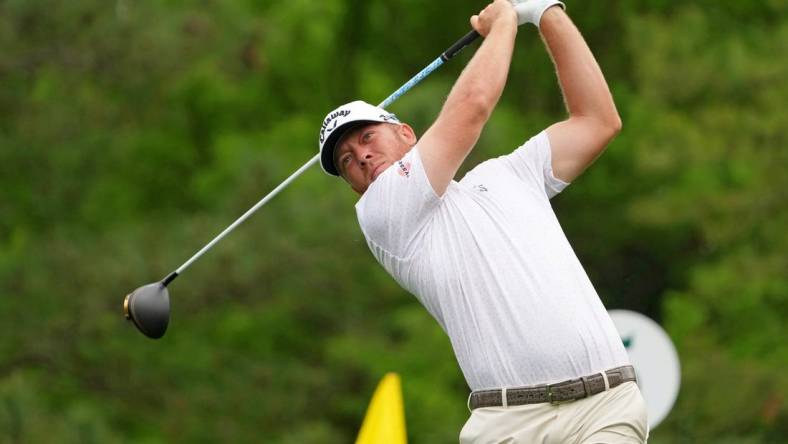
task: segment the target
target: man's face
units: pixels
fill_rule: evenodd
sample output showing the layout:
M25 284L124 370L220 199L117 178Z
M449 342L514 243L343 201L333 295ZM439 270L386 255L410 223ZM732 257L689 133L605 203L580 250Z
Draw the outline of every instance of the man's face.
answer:
M370 123L348 130L337 143L334 153L334 162L340 174L358 194L363 194L371 183L387 168L406 154L416 142L417 138L411 127L406 124L378 123Z

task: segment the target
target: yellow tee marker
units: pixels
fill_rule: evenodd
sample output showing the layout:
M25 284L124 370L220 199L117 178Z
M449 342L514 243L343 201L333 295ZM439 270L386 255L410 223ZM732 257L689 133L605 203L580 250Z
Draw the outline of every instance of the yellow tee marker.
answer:
M395 373L387 373L377 387L370 403L357 439L355 444L407 444L407 438L404 414L404 404L402 398L401 384L399 376Z

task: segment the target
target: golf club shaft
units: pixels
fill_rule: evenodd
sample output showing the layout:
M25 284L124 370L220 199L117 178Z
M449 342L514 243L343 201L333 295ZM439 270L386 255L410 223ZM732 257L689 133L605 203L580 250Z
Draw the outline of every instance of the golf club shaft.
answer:
M234 222L196 253L176 270L168 275L161 283L166 286L211 248L264 205L304 172L319 161L321 155L317 154L292 174ZM456 42L431 63L383 101L379 106L384 109L391 104L447 61L451 59L465 47L481 36L475 30L468 33Z
M217 243L275 196L310 167L319 161L320 155L317 154L292 174L264 197L212 240L176 270L173 277L166 281L165 285L172 281L176 277L180 274L194 262Z
M440 56L393 93L377 106L385 109L386 108L414 86L461 51L461 50L480 36L474 29L464 36L443 53Z

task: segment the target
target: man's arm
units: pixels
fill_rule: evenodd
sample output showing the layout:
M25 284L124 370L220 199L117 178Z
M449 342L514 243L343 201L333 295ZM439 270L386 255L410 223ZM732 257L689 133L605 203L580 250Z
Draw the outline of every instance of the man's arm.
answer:
M540 30L557 70L558 77L569 113L569 119L554 124L546 130L551 143L553 176L569 183L582 173L602 152L606 146L621 129L622 124L605 79L594 57L580 33L563 10L557 7L551 7L541 17Z
M485 39L454 85L436 121L424 134L419 142L420 152L427 176L433 188L438 195L443 194L462 163L477 141L482 129L495 107L506 83L517 31L517 15L508 0L495 0L477 16L471 17L471 24Z

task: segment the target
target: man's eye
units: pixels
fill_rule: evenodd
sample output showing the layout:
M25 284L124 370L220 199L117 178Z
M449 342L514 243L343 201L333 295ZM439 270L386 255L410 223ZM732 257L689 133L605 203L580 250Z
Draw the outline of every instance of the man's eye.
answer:
M340 161L342 165L347 165L350 161L351 160L349 155L348 155L341 157Z
M370 140L373 133L371 132L366 132L368 133L364 133L363 137L362 135L362 139L364 142L368 142Z

